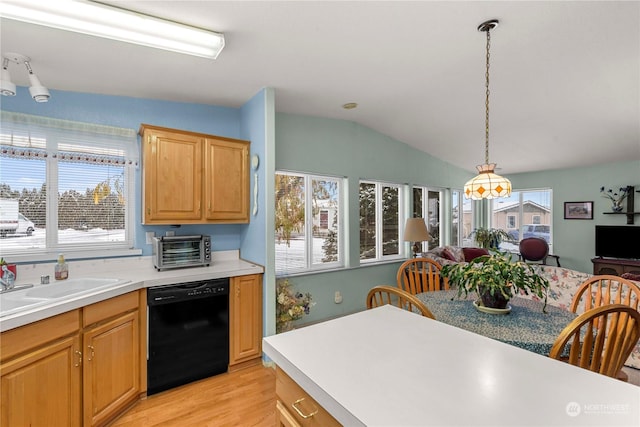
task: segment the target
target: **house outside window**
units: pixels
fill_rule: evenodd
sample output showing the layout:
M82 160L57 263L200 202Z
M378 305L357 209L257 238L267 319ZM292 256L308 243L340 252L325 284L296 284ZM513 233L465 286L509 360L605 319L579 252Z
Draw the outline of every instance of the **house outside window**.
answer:
M115 128L87 123L73 122L2 111L0 137L0 196L4 206L16 205L20 216L33 223L33 230L26 233L19 228L4 234L0 251L3 257L21 261L38 260L53 260L60 251L69 257L74 255L84 257L113 255L115 250L123 254L133 247L133 224L135 189L133 176L138 160L137 136L135 130Z
M523 238L535 236L545 239L549 244L551 250L553 245L552 204L552 189L537 189L535 190L527 190L513 191L510 197L506 199L493 199L492 204L492 216L491 227L503 229L512 237L513 242L503 242L500 247L507 250L517 250L519 241ZM515 221L510 220L513 216Z
M275 219L276 223L275 249L276 275L282 275L299 273L316 270L339 268L344 264L342 253L342 212L340 201L343 184L343 178L329 177L278 171L276 175Z
M400 185L373 181L361 181L359 185L360 225L360 260L364 262L372 262L400 258L403 254L404 243L402 244L400 233L404 216L402 211L403 199Z

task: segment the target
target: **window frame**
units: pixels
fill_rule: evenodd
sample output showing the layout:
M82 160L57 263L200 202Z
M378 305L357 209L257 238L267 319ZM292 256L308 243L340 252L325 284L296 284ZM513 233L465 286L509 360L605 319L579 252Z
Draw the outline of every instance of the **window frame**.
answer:
M136 130L131 129L117 128L98 124L77 122L12 112L1 111L1 119L0 144L9 151L21 152L27 159L31 158L44 160L44 182L46 186L45 217L46 224L44 246L23 248L7 247L3 245L0 249L0 254L14 262L54 261L59 253L64 253L67 259L82 259L134 255L140 255L143 250L134 248L135 236L135 202L137 198L135 171L138 165L139 153ZM124 239L114 242L104 241L60 242L59 235L58 206L60 174L59 162L74 161L68 158L75 153L89 153L89 157L105 157L107 164L114 158L120 159L115 164L123 167L123 181L122 194L124 198ZM115 150L123 153L121 157L115 154L92 154L92 148L97 153L109 153ZM19 158L15 153L6 156Z
M346 187L346 178L328 175L321 175L313 173L297 172L282 170L276 170L274 176L281 175L286 175L299 177L303 178L303 184L305 189L304 200L305 217L304 230L305 241L304 244L304 266L300 268L294 268L282 270L277 269L278 264L277 259L274 259L274 268L276 277L290 276L323 271L340 269L345 268L345 240L344 236L345 228L345 209L343 206L345 202L344 192ZM338 223L337 230L337 261L314 263L313 260L314 255L313 246L314 233L313 196L313 180L331 180L337 183L337 198L338 205L336 214ZM318 223L320 223L321 212L326 209L318 208ZM278 239L274 237L274 243L277 244ZM332 220L330 212L328 222Z
M517 194L517 212L510 215L517 215L516 219L518 242L514 243L506 242L507 249L512 250L516 250L519 242L527 231L524 227L528 226L545 225L549 227L549 243L550 253L553 246L553 227L553 212L554 208L553 201L553 188L531 188L529 189L512 189L512 198ZM548 200L549 204L548 209L548 223L535 224L533 220L534 216L538 216L540 222L542 219L542 214L531 214L531 222L527 222L525 218L528 213L524 211L524 206L525 198L527 193L547 193ZM490 227L496 228L500 228L494 221L495 214L494 210L495 204L500 199L492 199L490 207ZM509 246L515 246L510 249ZM535 201L530 202L537 204ZM509 232L508 228L506 231ZM544 205L539 205L545 207Z
M421 247L423 252L441 246L448 245L451 240L453 245L460 245L463 238L459 228L458 231L457 241L452 241L453 231L453 197L457 191L458 207L464 209L463 200L463 194L462 190L452 189L450 191L451 198L449 202L446 201L447 191L445 188L415 185L411 187L412 197L417 189L422 192L420 212L415 211L415 199L412 208L413 217L418 215L425 219L429 231L432 235L432 240L429 242L422 242ZM438 235L435 241L430 224L429 207L429 193L438 193L438 200L437 198L438 208L437 216L438 222ZM450 211L445 214L445 210L448 205ZM462 219L464 219L464 212L462 212ZM458 221L461 221L459 216Z
M360 249L361 245L360 237L358 240L358 256L360 264L365 265L399 260L405 258L407 253L405 243L402 239L406 220L404 202L405 185L384 181L365 179L360 179L358 185L358 192L359 200L358 207L360 211L360 187L362 184L375 185L375 257L363 259ZM384 255L384 244L383 240L384 236L384 223L381 219L384 217L383 206L383 191L384 187L396 188L398 193L398 209L397 213L398 219L398 231L397 235L398 247L398 254ZM362 231L359 225L359 236ZM358 218L359 224L361 219L359 214Z

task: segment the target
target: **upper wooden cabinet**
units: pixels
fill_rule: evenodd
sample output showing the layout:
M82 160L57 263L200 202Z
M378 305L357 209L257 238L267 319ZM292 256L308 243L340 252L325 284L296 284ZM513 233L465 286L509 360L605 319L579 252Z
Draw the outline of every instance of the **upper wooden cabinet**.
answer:
M143 124L140 129L143 149L143 224L245 223L249 222L249 142L240 140L165 128Z

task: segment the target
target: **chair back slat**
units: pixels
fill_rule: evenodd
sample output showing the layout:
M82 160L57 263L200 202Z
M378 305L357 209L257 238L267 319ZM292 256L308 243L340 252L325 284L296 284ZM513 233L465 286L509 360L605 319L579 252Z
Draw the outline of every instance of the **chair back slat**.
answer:
M442 277L440 273L441 265L434 260L427 258L415 258L405 261L399 268L397 274L397 283L398 287L414 295L420 293L449 289L449 282L447 278Z
M371 289L368 293L366 301L367 309L369 309L387 304L394 305L400 308L420 314L423 316L435 319L435 317L423 302L419 300L416 296L396 287L385 285L379 285Z
M640 302L640 287L632 281L618 276L608 275L597 275L588 279L581 284L574 295L570 306L570 310L575 313L588 311L590 309L610 304L623 304L631 307L637 310Z
M557 338L550 352L549 356L563 361L565 352L568 348L569 355L566 362L585 369L615 378L640 338L640 313L634 308L624 304L607 304L591 309L581 314L568 325L564 329Z

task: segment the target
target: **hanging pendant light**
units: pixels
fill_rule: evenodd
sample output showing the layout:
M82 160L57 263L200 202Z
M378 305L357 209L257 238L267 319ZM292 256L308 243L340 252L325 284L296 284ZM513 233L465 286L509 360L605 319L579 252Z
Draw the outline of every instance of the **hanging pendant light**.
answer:
M467 182L464 187L464 193L466 198L476 200L497 198L510 196L511 192L511 183L508 179L494 173L496 163L489 163L489 70L490 48L490 31L498 26L499 20L491 20L483 23L478 27L478 31L485 32L487 40L486 45L486 93L485 104L486 108L485 123L485 164L477 166L478 175Z

